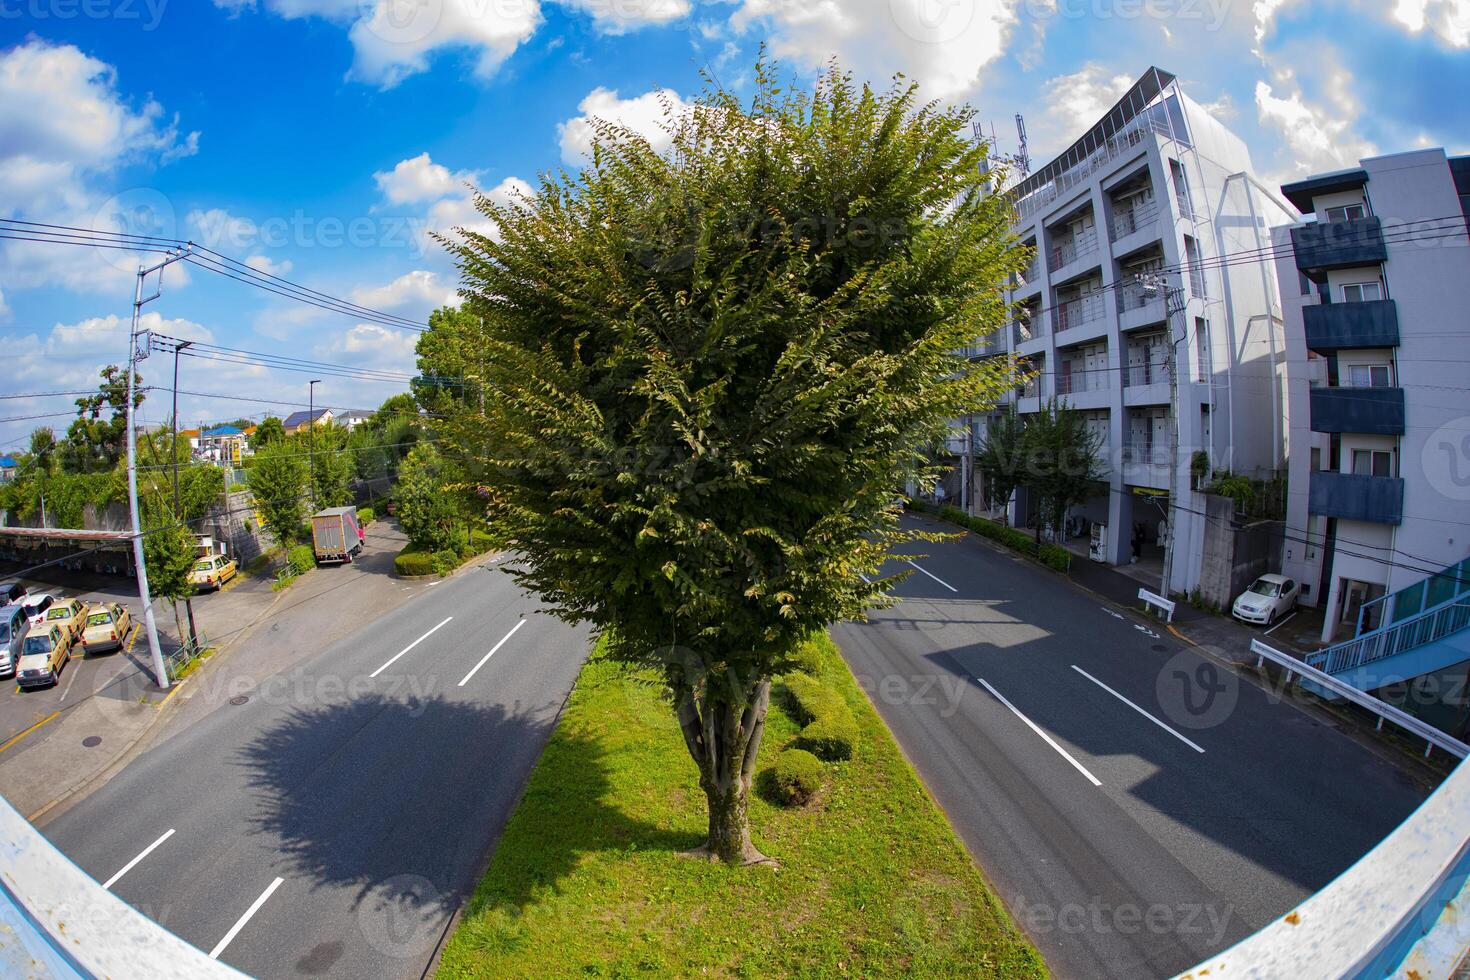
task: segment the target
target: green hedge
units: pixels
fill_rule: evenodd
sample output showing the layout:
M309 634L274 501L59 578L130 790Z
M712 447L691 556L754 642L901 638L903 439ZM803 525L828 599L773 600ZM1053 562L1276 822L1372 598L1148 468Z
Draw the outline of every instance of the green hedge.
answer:
M799 749L786 749L778 755L774 764L762 773L760 779L760 788L766 797L779 804L787 806L798 806L808 801L821 786L822 776L820 760L809 752Z
M357 515L360 526L366 526L372 523L376 518L375 510L371 507L364 507L358 509Z
M402 576L415 576L430 575L435 573L434 562L434 556L430 553L405 549L394 558L395 572Z
M309 545L299 545L290 549L288 556L288 563L295 574L302 574L315 567L316 563L314 549Z
M813 676L798 671L783 676L782 683L792 702L792 714L804 726L792 746L808 751L820 759L831 761L851 759L858 733L855 719L850 708L838 692Z
M479 555L494 549L494 543L492 537L488 532L480 529L476 529L471 532L469 544L471 555Z
M937 509L917 501L911 501L908 509L934 514L946 521L967 529L1038 561L1058 571L1069 572L1072 558L1072 553L1057 545L1046 543L1037 544L1033 534L980 517L973 517L954 507L942 507Z

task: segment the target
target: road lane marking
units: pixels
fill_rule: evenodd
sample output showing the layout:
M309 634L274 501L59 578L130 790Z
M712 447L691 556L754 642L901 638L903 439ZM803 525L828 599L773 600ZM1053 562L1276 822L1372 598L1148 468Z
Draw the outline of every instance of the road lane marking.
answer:
M906 560L911 566L948 589L952 592L959 592L956 588L926 570L911 560Z
M391 658L371 674L369 678L374 678L385 670L429 636L453 619L452 615L446 618L410 644L397 654Z
M127 873L175 833L175 829L171 828L120 869L101 886L106 890L110 888Z
M224 950L271 895L283 882L282 878L276 877L273 881L236 922L208 955L212 959L217 959Z
M1129 706L1139 713L1195 750L1200 753L1205 753L1204 749L1123 695L1078 666L1074 664L1073 669Z
M868 584L872 584L872 580L864 573L860 573L860 577L864 582Z
M463 687L500 648L506 642L525 624L526 620L522 618L516 624L469 672L456 686Z
M1278 629L1295 616L1298 613L1294 610L1292 613L1273 626L1265 630L1263 635L1268 635Z
M1066 760L1096 787L1101 787L1101 782L1045 732L1017 709L987 681L982 678L975 678L996 698Z
M0 743L0 753L14 745L27 735L46 724L60 715L60 711L55 711L34 724L20 732L12 736L3 743ZM21 690L18 685L17 691Z

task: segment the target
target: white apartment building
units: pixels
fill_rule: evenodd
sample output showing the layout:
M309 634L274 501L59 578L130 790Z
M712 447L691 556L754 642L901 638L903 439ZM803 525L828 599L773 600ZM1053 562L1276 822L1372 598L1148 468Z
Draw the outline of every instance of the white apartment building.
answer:
M1291 459L1283 572L1302 582L1304 604L1325 606L1323 641L1353 636L1365 602L1372 617L1382 614L1381 596L1414 587L1432 573L1470 556L1470 292L1470 156L1449 160L1441 148L1364 159L1358 168L1316 176L1281 188L1308 220L1274 231L1287 340ZM1435 582L1414 609L1401 600L1387 613L1396 621L1434 603Z
M1143 533L1142 559L1158 565L1163 534L1174 537L1170 589L1184 593L1198 586L1207 509L1190 476L1195 451L1207 451L1211 467L1259 479L1280 475L1285 463L1284 344L1275 277L1264 255L1272 228L1298 214L1253 175L1247 146L1181 90L1174 75L1151 67L1111 110L1064 153L1010 189L1019 216L1014 231L1037 254L1008 296L1020 311L1003 335L989 337L968 352L976 358L1011 351L1030 365L1038 377L1012 399L1024 416L1055 395L1087 415L1101 434L1108 473L1093 499L1072 512L1073 531L1104 524L1103 559L1116 566L1133 562L1138 531ZM1011 523L1023 527L1033 515L1034 504L1018 493L1008 508ZM1170 360L1177 360L1177 412L1171 405ZM973 444L980 445L988 419L973 419ZM1144 285L1162 275L1166 289Z

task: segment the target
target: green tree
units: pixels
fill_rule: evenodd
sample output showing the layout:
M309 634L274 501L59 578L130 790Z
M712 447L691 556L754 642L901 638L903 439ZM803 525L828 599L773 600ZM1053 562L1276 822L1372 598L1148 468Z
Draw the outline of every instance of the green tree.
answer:
M1044 521L1038 520L1036 534L1039 543L1042 523L1048 523L1058 535L1062 535L1068 508L1087 500L1097 492L1096 483L1104 477L1098 451L1101 439L1080 414L1065 403L1054 398L1043 405L1040 411L1027 419L1023 440L1026 454L1025 483L1036 494Z
M273 442L284 439L285 435L282 421L279 417L269 416L261 421L254 432L249 438L251 449L257 451Z
M75 400L79 416L70 426L60 449L60 460L63 470L74 473L92 473L112 469L124 455L126 443L127 373L118 365L108 365L102 369L98 393ZM134 401L136 406L143 402L141 378L135 375L137 386Z
M895 543L910 540L891 505L893 488L913 472L935 478L921 451L941 439L951 418L987 410L1014 380L1010 364L971 363L954 352L1004 322L1003 285L1025 257L1007 230L1012 211L1004 198L986 193L983 146L970 137L971 110L921 103L910 85L875 93L833 68L809 92L777 85L775 66L762 62L748 107L727 91L708 89L691 110L665 119L669 150L657 153L642 136L611 123L598 123L591 162L579 176L545 176L533 200L500 204L480 194L475 203L496 230L448 242L460 268L465 302L459 316L442 311L419 341L419 373L433 379L480 373L487 396L436 389L432 412L446 452L487 495L492 532L524 555L512 573L566 620L590 622L609 639L612 658L661 673L708 805L708 837L697 853L737 864L765 860L750 840L746 805L774 675L786 668L804 637L883 602L890 582L868 583Z
M176 626L176 636L182 639L187 635L179 613L178 601L192 595L195 589L189 581L189 575L196 559L196 538L189 526L174 519L171 497L161 492L145 498L143 510L145 528L144 557L151 595L170 600Z
M459 550L468 539L468 527L471 511L466 492L438 452L430 445L418 445L411 451L401 467L395 491L398 522L414 547L428 551Z
M348 434L345 428L329 423L315 427L314 431L295 440L297 451L308 452L315 506L322 508L342 506L351 502L350 481L353 475L353 463L348 450Z
M307 490L310 476L306 460L292 440L281 440L270 443L257 452L253 466L246 471L248 484L264 523L281 546L288 547L298 538L305 511Z
M1012 405L988 426L985 439L975 454L975 467L984 478L987 498L992 506L1007 504L1015 490L1023 482L1026 453L1024 427Z

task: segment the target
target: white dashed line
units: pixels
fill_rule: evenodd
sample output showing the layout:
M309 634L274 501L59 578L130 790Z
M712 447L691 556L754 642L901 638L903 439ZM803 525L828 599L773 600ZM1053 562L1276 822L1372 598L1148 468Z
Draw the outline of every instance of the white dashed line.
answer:
M1095 786L1101 786L1101 782L1094 776L1044 731L1036 725L1016 708L990 684L982 678L975 678L996 698L1076 769Z
M1095 684L1125 703L1136 711L1198 752L1205 753L1204 749L1138 705L1080 667L1074 664L1072 668Z
M905 560L914 568L946 588L953 592L959 592L956 588L926 570L911 560Z
M377 676L429 636L453 619L452 615L445 619L406 647L369 675L371 679Z
M253 916L283 882L282 878L276 877L273 881L236 922L209 954L210 959L217 959L224 950Z
M126 864L103 884L103 889L109 889L127 873L176 832L171 828Z
M526 620L522 618L516 624L469 672L456 686L463 687L494 654L525 624Z

